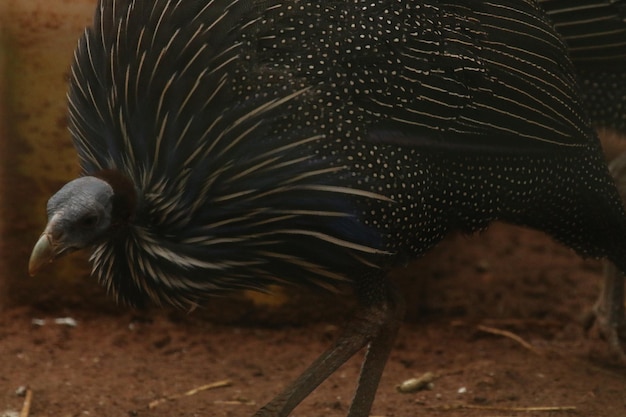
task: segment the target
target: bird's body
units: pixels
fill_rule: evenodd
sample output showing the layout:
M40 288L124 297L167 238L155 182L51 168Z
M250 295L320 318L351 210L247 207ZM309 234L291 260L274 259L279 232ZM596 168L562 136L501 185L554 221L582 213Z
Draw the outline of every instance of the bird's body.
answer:
M84 38L78 53L70 93L71 127L86 175L113 168L129 179L140 196L134 222L97 248L94 257L97 275L127 301L148 289L156 301L196 302L212 292L242 288L264 289L269 281L330 285L353 278L354 270L391 266L394 256L415 257L434 245L451 229L477 230L497 218L534 227L581 231L577 237L556 236L594 256L604 251L585 246L591 234L550 208L550 198L554 207L589 209L593 193L610 191L595 139L586 124L584 113L565 100L576 93L572 74L561 69L566 64L557 38L544 42L548 26L538 18L509 37L521 44L533 42L550 54L539 68L529 57L519 57L519 45L501 42L507 31L498 29L500 7L478 11L448 4L407 7L405 2L346 2L269 4L259 11L244 2L225 1L204 9L202 1L171 6L160 20L155 18L164 6L139 2L128 8L105 7L97 20L114 26L103 33L98 25ZM568 170L596 165L598 172L582 174L599 182L575 192L578 176ZM520 2L522 11L507 10L513 20L531 5ZM572 181L570 195L555 190ZM533 123L528 123L522 112L534 112ZM362 40L363 25L370 26ZM122 45L114 37L122 32Z
M370 349L350 416L367 414L402 312L401 302L383 279L388 269L426 252L452 230L477 231L496 219L543 230L584 255L609 258L622 270L626 269L626 216L581 103L573 69L563 43L540 8L532 1L305 1L281 2L276 0L130 1L102 0L93 25L80 40L72 70L69 93L70 127L85 176L100 178L112 205L91 215L84 178L69 183L48 205L50 223L36 251L54 257L65 251L91 245L95 276L120 300L133 303L143 299L189 307L206 302L208 296L238 289L265 290L269 284L293 284L336 290L344 286L355 287L362 307L353 327L298 380L257 415L285 415L321 381L363 345ZM46 242L71 235L54 214L66 212L74 194L81 195L78 217L87 226L111 213L103 231L51 250Z

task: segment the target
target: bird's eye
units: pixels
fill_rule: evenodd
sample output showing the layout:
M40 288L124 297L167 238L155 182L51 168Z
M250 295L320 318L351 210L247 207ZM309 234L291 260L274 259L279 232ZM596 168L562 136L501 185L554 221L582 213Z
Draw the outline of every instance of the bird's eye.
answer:
M88 215L83 217L82 217L79 222L82 227L91 227L95 226L98 221L98 217L95 215Z

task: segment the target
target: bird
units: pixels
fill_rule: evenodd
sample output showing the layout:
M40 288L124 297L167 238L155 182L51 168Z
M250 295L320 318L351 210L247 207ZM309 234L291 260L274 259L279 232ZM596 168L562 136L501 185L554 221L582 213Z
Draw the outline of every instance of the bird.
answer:
M623 69L626 65L626 0L601 1L583 0L574 5L561 3L557 0L539 0L539 4L553 21L555 29L562 35L575 68L581 87L581 97L594 126L599 132L605 155L610 163L609 168L618 188L622 201L626 200L626 74ZM613 347L614 352L623 357L620 346L622 340L626 340L626 318L624 306L624 277L619 269L610 262L605 262L604 283L602 290L592 310L585 315L584 327L589 330L597 320L600 329Z
M541 230L583 256L608 259L621 271L626 271L626 215L583 102L575 69L564 42L544 10L532 0L332 0L321 2L309 0L99 0L93 23L79 39L70 71L68 93L68 123L82 173L55 193L47 203L48 223L32 251L28 266L31 276L52 260L82 248L91 251L92 274L117 301L132 305L145 302L191 309L210 302L211 297L241 290L267 291L276 284L333 292L350 291L359 306L335 342L279 394L254 414L258 417L284 417L356 352L367 349L348 417L368 416L406 306L402 295L386 278L389 270L429 251L451 231L479 232L496 220Z
M592 120L592 124L598 128L611 129L626 134L626 113L624 109L626 98L626 76L622 69L626 61L626 0L608 0L604 1L582 0L574 6L561 3L557 0L539 0L538 4L545 9L555 28L563 38L567 46L568 52L575 66L581 86L581 93L584 104Z

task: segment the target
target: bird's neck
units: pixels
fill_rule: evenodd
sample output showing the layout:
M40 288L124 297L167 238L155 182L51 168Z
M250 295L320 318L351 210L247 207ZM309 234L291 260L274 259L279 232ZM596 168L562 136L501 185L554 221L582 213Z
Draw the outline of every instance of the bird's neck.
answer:
M138 201L137 196L137 192L133 182L127 176L116 170L102 170L92 175L107 182L112 188L114 193L112 199L112 224L113 228L120 228L132 221L136 213Z

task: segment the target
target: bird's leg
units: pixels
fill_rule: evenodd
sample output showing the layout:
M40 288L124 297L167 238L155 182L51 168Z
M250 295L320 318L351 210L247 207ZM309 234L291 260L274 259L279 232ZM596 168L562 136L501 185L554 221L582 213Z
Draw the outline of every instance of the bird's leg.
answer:
M400 324L405 312L405 307L404 300L392 286L389 290L393 293L390 296L393 309L387 313L389 316L387 322L380 327L377 334L369 343L357 384L356 391L349 410L348 417L366 417L369 415L378 385L398 331Z
M604 271L604 283L600 294L592 310L588 312L584 320L584 326L587 331L595 324L604 337L606 337L609 344L615 355L626 363L626 355L623 349L622 342L626 341L626 318L624 304L624 275L611 261L606 261Z
M404 303L394 289L388 287L383 301L361 307L334 344L311 364L295 381L256 413L254 417L287 417L292 410L320 384L364 346L368 347L359 378L356 391L348 416L353 417L364 417L368 416L380 378L404 313Z

